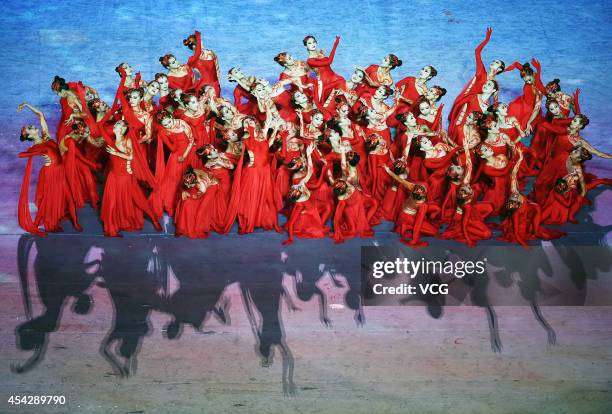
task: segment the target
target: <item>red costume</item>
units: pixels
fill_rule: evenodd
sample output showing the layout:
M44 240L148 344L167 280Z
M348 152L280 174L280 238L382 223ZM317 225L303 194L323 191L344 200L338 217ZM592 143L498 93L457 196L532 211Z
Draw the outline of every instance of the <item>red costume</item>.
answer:
M490 203L482 202L475 203L471 201L458 207L449 226L439 237L443 239L450 239L467 244L474 247L478 241L491 238L492 234L490 229L484 221L493 211L493 207Z
M210 50L202 50L201 33L196 30L195 35L196 39L194 52L186 64L193 69L195 69L199 72L200 78L196 83L194 88L197 93L205 86L209 85L214 87L217 96L220 97L221 95L219 80L219 65L217 56Z
M163 156L158 156L158 163L156 166L156 176L159 177L158 186L150 197L151 202L157 218L162 218L164 208L171 217L174 213L174 209L177 201L178 192L182 182L183 175L188 166L194 166L200 163L195 154L194 139L189 125L184 120L174 119L171 128L160 128L158 135L159 142L164 144L170 149L171 153L165 165L163 163ZM191 147L184 160L180 161L178 158L183 156L188 147ZM162 145L158 145L158 152L163 151Z
M108 172L104 189L100 217L103 223L105 236L118 236L120 231L137 231L142 230L144 223L143 213L148 216L157 230L161 232L161 227L155 218L153 210L146 198L132 169L138 168L139 164L111 154ZM120 150L116 145L111 146L115 150L127 155L129 138L125 139L124 150Z
M333 232L330 236L337 243L341 243L348 239L357 237L366 238L373 237L374 233L371 224L375 217L378 208L378 204L374 198L365 196L362 192L350 185L349 185L342 199L339 198L334 215L333 224L334 225Z
M311 57L307 59L307 63L313 70L317 76L317 80L320 84L319 92L321 95L321 101L325 100L334 87L342 84L345 80L331 69L336 50L340 40L337 37L328 58L320 50L317 57Z
M61 221L66 218L70 218L75 229L82 230L77 220L75 207L66 177L63 163L56 143L47 136L43 136L44 141L38 144L32 145L27 151L19 153L19 158L28 158L20 194L18 210L18 220L21 227L26 231L36 235L43 236L48 232L62 231ZM38 155L44 157L46 162L39 172L35 198L37 209L36 217L33 222L29 210L28 196L33 157ZM42 224L46 232L41 232L38 228Z
M540 206L531 202L524 198L519 208L513 211L504 219L500 225L503 234L497 239L512 243L516 243L527 248L527 242L538 238L549 240L561 237L566 233L553 230L546 229L540 226L542 217Z

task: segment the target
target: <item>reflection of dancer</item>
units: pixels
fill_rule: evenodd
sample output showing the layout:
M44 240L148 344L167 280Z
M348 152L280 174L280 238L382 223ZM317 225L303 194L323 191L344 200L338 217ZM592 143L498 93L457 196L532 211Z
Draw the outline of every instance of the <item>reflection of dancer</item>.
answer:
M245 281L241 282L242 297L250 324L257 341L257 351L261 358L261 365L266 368L273 364L273 347L278 347L281 355L283 366L282 379L284 395L293 395L295 391L295 385L293 381L294 361L293 355L285 340L285 334L281 318L280 299L284 298L292 310L297 310L279 279L279 283L265 284L259 280L255 283ZM260 312L260 320L257 320L256 311Z
M122 376L128 376L136 372L137 364L137 358L143 339L150 331L150 316L151 310L160 308L160 299L157 292L162 286L149 272L149 264L153 249L149 239L138 238L114 239L105 244L100 273L104 280L115 309L113 324L100 346L100 352L118 374Z
M18 373L27 372L41 362L44 357L47 347L49 334L57 330L63 309L68 299L72 297L76 299L72 307L73 312L82 315L89 313L94 303L90 295L84 293L90 286L96 276L96 273L87 273L86 269L100 262L84 262L85 255L90 248L90 244L85 243L86 239L79 237L62 238L52 235L46 238L36 238L25 235L18 240L18 267L27 322L22 323L16 328L17 344L19 349L35 352L25 363L12 366L11 371ZM37 317L32 317L32 313L28 277L28 263L31 249L35 241L37 254L33 266L35 274L36 288L45 311ZM70 251L68 255L61 252Z

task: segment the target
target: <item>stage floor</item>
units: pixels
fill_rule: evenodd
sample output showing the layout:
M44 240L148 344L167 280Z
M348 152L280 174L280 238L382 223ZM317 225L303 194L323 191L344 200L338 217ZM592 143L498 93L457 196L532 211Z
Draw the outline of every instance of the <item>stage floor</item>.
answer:
M103 238L93 210L80 211L87 234L64 233L40 239L25 235L1 235L0 246L5 255L2 261L0 299L0 364L11 371L0 379L4 412L39 412L38 407L11 407L6 404L9 395L65 395L72 413L167 413L170 407L181 407L175 412L399 412L555 412L606 412L612 404L610 377L612 370L612 308L603 306L540 307L540 321L530 306L492 306L491 313L479 306L434 306L360 307L360 246L389 246L397 244L397 236L389 231L389 223L378 226L375 239L359 239L335 246L331 240L298 240L291 246L280 245L285 236L263 231L240 237L233 231L228 236L213 235L207 240L192 240L154 233L151 229L121 238ZM598 195L592 208L583 211L579 225L565 226L570 236L552 245L561 252L576 246L607 245L610 218L593 221L599 206L610 205L610 191ZM573 281L585 304L593 295L610 304L610 264L602 270L608 279ZM33 354L34 343L41 345L39 362L25 372L17 372ZM500 287L510 295L526 294L518 283ZM66 407L47 406L44 412L66 412ZM21 281L18 267L29 270ZM456 243L428 240L452 247ZM485 244L504 245L492 240Z

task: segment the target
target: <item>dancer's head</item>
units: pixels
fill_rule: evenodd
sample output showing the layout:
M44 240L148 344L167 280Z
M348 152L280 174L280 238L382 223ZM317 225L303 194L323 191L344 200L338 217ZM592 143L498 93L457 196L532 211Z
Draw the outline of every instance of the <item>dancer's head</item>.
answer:
M496 59L491 62L489 67L491 72L495 74L499 74L503 72L504 71L506 66L505 65L504 61L503 61L499 59Z
M437 102L447 93L446 89L440 86L436 85L435 85L428 89L428 90L425 95L429 102Z
M176 69L180 67L181 66L174 55L172 54L167 54L159 58L159 60L162 65L163 66L168 69Z
M64 78L62 78L56 75L53 80L51 86L52 91L58 95L63 97L68 92L69 88Z
M429 80L436 76L438 72L437 71L434 67L430 65L425 65L420 71L418 76L420 79Z
M382 59L381 66L390 68L391 70L402 65L402 62L396 55L392 54L388 54Z
M307 35L303 40L303 44L309 52L310 51L315 51L318 49L318 45L317 41L315 37L311 35Z
M174 119L171 113L165 110L161 110L156 113L156 120L159 124L165 128L169 128L172 126Z
M218 157L218 150L211 144L205 144L205 145L201 147L196 150L196 154L201 158L204 163L210 159L214 159Z
M483 84L482 89L482 93L491 95L498 92L499 90L499 86L497 81L495 80L488 80Z

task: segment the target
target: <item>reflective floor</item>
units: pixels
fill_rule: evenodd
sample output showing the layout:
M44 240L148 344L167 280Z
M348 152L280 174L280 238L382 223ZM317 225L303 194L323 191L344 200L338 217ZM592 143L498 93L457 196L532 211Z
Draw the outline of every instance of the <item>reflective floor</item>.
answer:
M4 412L40 412L40 407L10 407L6 402L9 395L65 395L68 406L45 406L45 412L167 412L170 405L181 408L176 412L405 412L438 412L458 407L460 412L534 412L546 402L551 412L601 412L612 403L609 393L612 351L611 308L612 300L612 255L595 260L580 252L582 247L606 244L610 221L595 225L592 219L598 206L610 193L602 193L582 216L580 225L567 226L568 240L545 245L555 253L542 268L555 266L555 262L581 261L580 271L573 275L520 269L507 261L507 278L495 277L483 292L474 287L467 294L474 306L447 306L444 302L421 300L411 306L363 307L360 292L360 246L397 246L397 237L382 225L373 240L356 240L337 246L329 240L298 240L293 246L281 246L283 236L269 233L213 235L207 240L193 240L146 232L121 238L101 238L93 211L83 210L85 228L93 234L66 233L44 237L0 235L1 250L8 254L2 261L0 298L1 364L11 372L0 379ZM551 292L570 294L573 306L538 306L536 298ZM501 296L522 298L524 306L494 306ZM491 240L483 248L500 243Z

